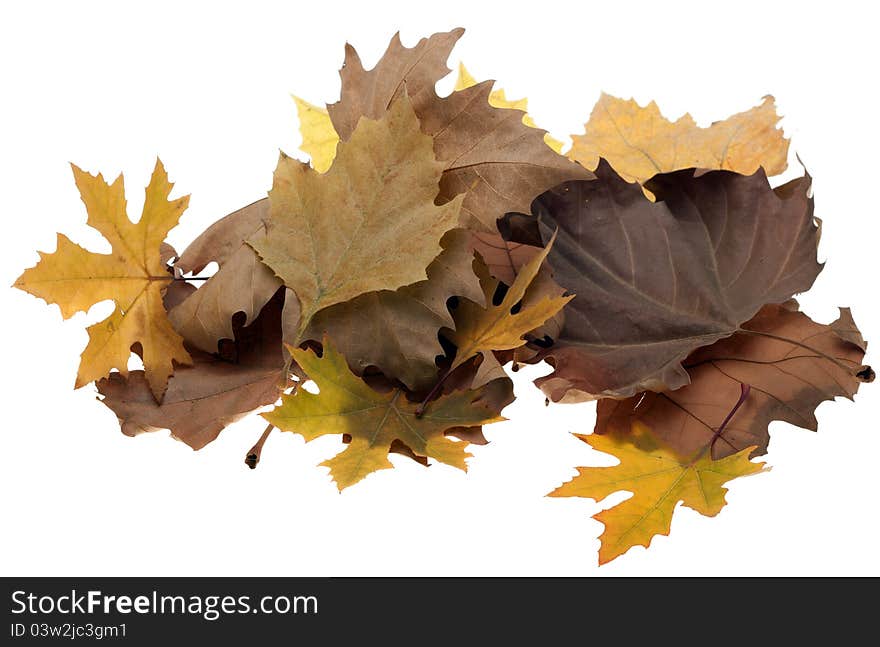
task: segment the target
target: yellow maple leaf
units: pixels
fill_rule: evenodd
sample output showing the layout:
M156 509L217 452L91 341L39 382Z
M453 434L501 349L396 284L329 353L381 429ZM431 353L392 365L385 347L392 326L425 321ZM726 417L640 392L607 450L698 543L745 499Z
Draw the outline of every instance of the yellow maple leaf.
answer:
M63 318L68 318L103 300L113 300L117 306L110 317L88 328L89 342L82 355L76 382L77 388L108 375L114 367L125 376L132 346L137 342L141 345L146 376L155 398L161 401L174 363L189 365L192 359L168 319L162 301L163 291L172 280L160 256L160 246L188 205L189 195L168 201L172 187L162 163L157 160L146 194L141 219L135 224L127 216L122 174L111 184L107 184L102 175L93 176L72 165L75 180L88 214L87 224L99 231L112 246L112 254L98 254L85 249L58 233L56 252L40 254L40 261L17 279L15 286L60 307Z
M600 565L609 562L636 545L649 546L654 535L668 535L674 510L679 501L705 516L716 516L726 503L724 484L735 478L764 471L764 463L750 461L749 456L756 447L750 447L722 459L713 460L705 450L695 458L683 459L655 440L648 429L639 423L633 423L633 436L603 435L574 435L598 451L615 456L621 463L611 467L582 467L575 478L550 493L554 497L583 497L601 500L611 494L622 490L631 492L633 496L617 505L602 511L593 517L605 525L599 553Z
M466 471L467 443L449 438L444 432L457 427L472 427L503 420L485 395L487 388L459 391L443 396L432 402L429 411L420 416L416 414L417 404L409 401L402 390L397 389L384 393L374 390L350 370L344 358L325 335L320 358L314 351L288 347L296 363L320 389L318 396L299 388L293 395L283 395L281 404L272 411L262 414L267 421L282 430L298 433L308 441L324 435L341 434L349 436L351 440L345 450L321 464L327 467L340 490L353 485L372 472L392 467L387 455L396 441L401 442L417 456L429 457Z
M526 98L515 100L507 99L504 90L500 88L492 91L489 96L489 103L494 107L520 110L527 113L528 101ZM458 91L474 86L478 83L465 67L463 63L459 63L458 76L453 90ZM561 154L564 143L554 138L547 132L544 137L545 143L556 152ZM523 119L523 123L529 127L538 128L535 122L528 114L524 114Z
M450 367L450 372L480 352L486 356L494 350L508 350L520 347L526 343L524 335L542 325L559 311L575 295L563 296L558 293L543 294L533 303L523 304L519 311L512 312L513 308L523 300L555 240L555 233L546 246L522 267L499 305L493 305L492 299L499 282L490 276L485 265L478 266L481 285L484 291L486 306L482 306L463 298L454 314L455 328L449 335L457 348L455 357Z
M596 169L600 157L606 159L622 178L643 183L656 174L694 167L713 170L729 170L750 176L761 166L769 177L781 173L787 166L789 141L777 127L780 118L776 111L773 97L768 95L760 105L704 128L698 127L690 115L686 114L675 122L667 120L653 101L643 108L633 100L623 100L603 93L592 112L584 135L572 135L573 144L567 156L590 169Z
M297 109L302 140L301 149L310 156L313 168L320 173L326 172L331 166L336 154L336 150L339 138L333 126L326 108L314 105L296 96L293 96Z

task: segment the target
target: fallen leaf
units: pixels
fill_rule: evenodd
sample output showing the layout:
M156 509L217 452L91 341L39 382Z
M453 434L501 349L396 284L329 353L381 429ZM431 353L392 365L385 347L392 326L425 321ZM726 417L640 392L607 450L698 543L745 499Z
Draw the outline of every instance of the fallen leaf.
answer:
M528 108L528 100L524 98L516 100L508 100L504 90L500 88L491 92L489 96L489 104L494 107L519 110L526 113ZM468 72L463 63L459 63L458 76L454 88L456 92L479 84L475 78ZM544 138L545 143L554 151L561 154L564 143L552 137L549 133L545 133ZM525 125L534 128L539 128L532 118L527 114L524 114L522 120Z
M310 156L312 166L318 173L325 173L330 167L336 154L336 149L339 138L334 129L328 113L326 109L312 104L298 97L293 96L297 109L302 140L301 149Z
M451 49L464 30L459 29L425 38L413 49L404 48L396 35L384 56L370 72L365 71L355 50L347 45L345 62L341 71L342 87L340 102L327 106L332 122L342 142L350 137L360 117L375 119L382 116L394 98L406 88L424 132L432 137L437 158L445 164L438 202L445 203L464 193L461 224L472 229L494 233L496 220L508 212L527 210L532 200L544 191L567 180L589 179L594 176L581 166L556 153L543 142L544 131L523 124L523 111L494 107L488 103L493 82L487 81L440 98L434 91L435 83L449 72L445 62Z
M234 336L236 341L235 358L223 359L195 350L192 354L194 362L191 367L179 368L170 379L162 404L157 404L151 396L142 371L132 371L127 379L115 372L98 382L97 386L104 402L119 418L122 432L129 436L166 429L177 439L198 450L214 440L224 428L254 410L277 400L284 385L280 319L283 293L279 294L265 306L255 321L248 327L236 326Z
M603 162L597 170L597 181L568 183L543 195L534 206L545 241L558 229L558 239L547 259L557 282L576 296L566 309L564 331L542 355L554 366L554 373L535 381L553 401L575 401L600 397L628 398L643 390L672 391L689 383L682 361L695 349L736 333L766 303L780 303L809 288L822 267L815 258L819 232L813 218L813 201L808 195L810 179L807 175L774 191L761 170L749 177L719 170L695 177L693 170L655 176L646 186L657 195L657 203L646 199L637 184L627 184Z
M749 456L754 448L750 447L725 458L713 461L706 452L694 457L681 458L662 444L652 440L648 429L637 428L632 435L575 435L596 450L614 456L620 464L610 467L580 467L576 477L549 494L555 497L585 497L599 501L618 491L630 491L632 497L595 515L595 519L604 524L605 529L600 538L599 564L607 563L636 545L649 546L654 535L669 535L673 512L679 502L705 516L716 516L726 503L726 483L735 478L764 471L764 464L749 461Z
M601 158L608 161L618 174L626 180L643 184L653 175L691 168L732 171L751 176L761 167L768 176L780 174L787 168L789 141L777 127L780 118L776 111L773 97L767 95L761 105L704 128L698 127L690 115L686 114L673 123L664 118L653 101L643 108L633 100L622 100L603 93L593 110L584 135L573 135L573 145L567 156L590 169L596 169Z
M769 437L768 425L775 420L781 420L816 432L818 423L813 412L821 402L840 396L852 398L862 382L873 379L873 371L862 365L866 347L848 309L841 309L839 319L829 325L816 324L804 314L780 305L767 305L736 334L696 351L684 364L690 378L690 384L674 392L643 393L625 400L599 400L595 433L604 434L627 433L633 425L644 425L680 455L689 455L711 444L714 458L723 458L752 445L754 456L766 453ZM739 408L729 416L741 395L741 385L747 385L748 393Z
M522 303L545 258L552 248L553 242L552 237L546 247L519 270L518 274L499 305L492 303L498 284L487 272L484 265L478 270L485 297L485 307L463 298L454 313L455 329L447 334L456 346L456 355L449 369L450 372L477 354L482 354L488 368L493 368L489 357L494 350L509 350L525 344L524 335L543 324L571 300L574 296L562 296L562 290L555 294L543 295L537 302L526 305Z
M252 321L281 286L281 282L268 267L264 265L251 247L245 243L248 238L257 238L264 234L265 222L268 218L268 198L251 204L228 215L213 224L187 247L175 264L175 270L180 274L201 272L210 262L217 262L221 268L183 303L168 312L172 324L188 343L208 353L217 352L219 340L233 338L232 318L238 311L245 314L245 326Z
M444 353L437 336L441 327L453 327L453 319L447 307L447 300L454 296L464 297L481 304L485 304L479 281L473 270L474 255L469 247L470 233L457 229L447 233L441 241L444 250L427 268L427 280L393 290L370 292L324 309L317 313L303 336L304 340L321 340L325 334L331 338L356 374L362 375L368 367L375 366L391 379L397 379L414 391L431 387L438 377L435 358Z
M168 201L172 186L162 163L157 160L146 194L141 219L133 224L127 216L124 186L122 174L111 184L107 184L102 175L93 176L72 165L75 180L88 214L87 224L100 232L111 245L112 254L97 254L83 248L59 233L56 252L49 254L41 253L39 264L25 271L16 281L15 286L60 307L62 317L68 318L103 300L114 300L116 308L108 318L88 328L89 342L82 355L76 382L76 389L107 375L115 368L125 375L132 348L136 344L140 345L148 383L153 396L160 402L175 364L189 365L193 361L169 322L162 304L162 294L172 280L163 261L160 248L168 232L175 227L188 204L189 196Z
M456 441L446 436L444 432L457 427L471 427L503 420L484 397L486 389L459 391L437 399L423 416L417 417L415 413L418 405L407 400L405 393L398 388L384 393L374 390L350 371L343 355L336 350L328 337L322 341L323 353L320 358L312 350L291 349L293 358L320 390L318 396L301 389L292 395L282 397L282 403L272 411L262 415L266 420L280 429L300 434L308 441L327 434L341 434L350 436L348 447L335 457L324 462L340 490L353 485L372 472L392 467L388 459L388 452L394 442L399 441L417 455L428 457L466 471L466 442Z
M350 140L340 143L337 157L329 172L322 174L291 158L281 155L269 196L270 211L266 235L249 241L265 263L296 293L300 303L300 320L293 345L299 345L317 311L374 290L393 289L427 279L426 267L441 252L440 239L458 223L461 199L439 207L433 204L443 166L434 157L431 138L422 134L408 97L402 95L381 120L362 119Z

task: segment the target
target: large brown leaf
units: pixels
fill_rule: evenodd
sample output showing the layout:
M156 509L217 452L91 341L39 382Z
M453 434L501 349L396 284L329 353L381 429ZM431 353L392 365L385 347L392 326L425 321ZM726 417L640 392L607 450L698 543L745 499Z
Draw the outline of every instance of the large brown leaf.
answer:
M453 326L453 319L447 307L447 300L454 296L465 297L478 303L485 304L479 281L473 269L474 256L469 246L470 234L462 230L452 230L446 234L441 242L444 250L427 268L428 279L399 289L371 292L320 311L313 319L303 339L320 341L325 334L332 338L337 349L345 356L351 369L360 376L370 366L375 366L390 378L399 380L414 392L429 387L439 378L435 358L443 353L438 337L439 328Z
M755 445L753 456L766 453L769 438L768 425L777 419L814 431L818 429L814 411L821 402L840 396L852 398L862 382L873 380L873 370L862 365L866 346L848 309L841 309L839 318L830 325L817 324L802 313L783 305L767 305L751 320L742 326L744 330L695 352L685 363L692 383L674 392L643 393L625 400L602 400L598 403L596 434L625 434L638 425L644 426L682 457L691 456L710 447L714 458L722 458ZM734 410L741 397L743 403Z
M449 72L445 62L452 47L464 31L459 29L447 33L435 34L411 49L403 47L396 35L384 56L371 71L365 71L355 50L347 45L345 62L341 72L342 88L340 101L328 106L330 117L342 142L350 137L361 116L378 119L403 89L410 95L423 132L433 137L435 153L445 166L438 201L444 203L463 193L462 224L473 229L494 232L496 220L508 212L527 210L532 200L542 192L564 181L594 177L589 171L553 151L544 142L545 131L523 124L524 111L492 106L489 101L493 82L487 81L453 93L444 99L435 95L434 84Z
M280 321L282 300L280 293L267 304L254 322L248 327L235 326L235 343L223 358L197 351L192 351L193 367L179 368L170 379L163 403L157 404L153 399L142 371L132 371L126 381L118 372L98 382L97 386L105 404L117 414L123 433L130 436L167 428L173 436L197 450L214 440L225 427L257 408L277 400L283 383L282 368L283 364Z
M251 204L228 215L213 224L187 247L175 264L175 270L180 274L201 272L211 261L217 262L221 268L191 296L168 313L172 324L188 343L208 353L217 351L220 339L233 339L232 317L238 312L244 313L246 324L252 321L281 285L281 281L263 264L250 246L244 241L263 233L268 215L268 198Z
M558 283L577 297L567 306L564 330L554 345L543 354L555 368L554 373L535 382L555 401L572 401L601 397L627 398L643 390L673 390L688 383L687 371L680 364L693 350L733 334L765 304L782 302L810 287L821 268L816 259L818 229L813 218L813 201L808 196L810 179L807 175L773 191L761 170L748 177L720 170L695 177L693 169L654 177L647 185L658 201L648 201L637 184L626 183L603 161L597 169L598 181L568 183L543 195L533 206L546 241L558 227L559 235L548 260Z

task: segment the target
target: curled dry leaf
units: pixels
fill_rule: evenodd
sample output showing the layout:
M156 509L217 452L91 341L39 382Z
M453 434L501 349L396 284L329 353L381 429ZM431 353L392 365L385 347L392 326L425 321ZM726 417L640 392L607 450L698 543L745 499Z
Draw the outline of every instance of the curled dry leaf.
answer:
M268 217L268 200L264 199L237 210L214 223L189 245L175 264L177 274L199 273L211 262L217 262L221 268L185 301L169 311L169 317L174 327L188 343L208 353L217 352L219 340L233 338L233 317L238 311L245 314L245 326L252 321L281 286L281 281L260 260L252 248L245 243L248 238L257 238L265 233L265 221Z
M732 171L750 176L762 167L768 176L776 175L786 170L789 142L777 126L780 118L776 111L773 97L766 96L762 104L705 128L698 127L690 115L686 114L673 123L664 118L654 101L642 108L633 100L622 100L603 93L593 110L583 135L573 135L573 145L567 156L590 169L596 169L601 158L606 159L622 178L643 184L653 175L691 168Z
M188 365L192 360L180 337L171 326L162 303L163 292L172 279L167 270L161 245L188 205L189 196L168 200L173 187L161 162L157 160L146 194L141 219L135 224L127 216L124 186L122 174L111 184L106 183L102 175L93 176L72 165L75 180L88 214L87 224L100 232L112 247L112 254L93 253L79 246L62 234L58 234L57 250L50 254L41 253L39 264L25 271L16 281L15 286L60 307L63 318L68 318L103 300L113 300L116 307L108 318L88 328L89 342L82 355L76 382L77 388L108 374L115 368L125 375L133 346L140 345L151 396L160 402L175 364Z
M279 293L265 306L255 321L247 327L235 326L235 351L226 359L193 350L193 366L178 369L169 381L164 400L158 405L151 397L142 371L132 371L127 379L116 372L96 383L104 402L119 418L122 432L130 436L166 428L176 438L197 450L214 440L225 427L254 410L277 400L284 385L280 322L283 291ZM174 287L185 284L177 282Z
M453 320L447 306L447 300L455 295L485 305L483 294L473 268L474 255L469 246L470 233L458 229L449 231L440 242L444 250L427 268L427 280L393 290L370 292L318 312L303 336L304 340L321 340L324 335L329 336L357 375L362 375L368 367L375 366L389 378L399 380L411 390L416 391L430 387L437 379L438 373L435 358L444 353L437 336L441 327L453 327ZM291 344L294 339L284 339Z
M314 316L322 309L372 291L393 289L427 279L426 267L441 252L440 241L444 234L457 225L461 199L439 207L433 203L443 166L435 159L430 138L419 131L419 124L408 97L403 94L380 120L362 119L350 140L340 143L336 160L328 172L322 175L298 161L281 155L269 196L270 204L266 235L249 240L262 259L299 298L300 316L293 346L302 342Z
M597 451L613 455L620 463L611 467L579 467L577 476L549 494L555 497L585 497L599 501L618 491L630 491L632 497L595 515L596 519L606 526L600 538L599 563L607 563L636 545L649 546L654 535L668 535L674 511L679 502L706 516L716 516L725 505L726 483L735 478L762 472L764 464L749 461L752 446L719 460L713 460L706 452L683 458L651 437L650 432L637 426L627 435L575 435Z
M848 309L841 309L840 317L830 325L817 324L802 313L782 305L767 305L736 334L695 352L685 362L691 383L674 392L643 393L625 400L602 400L598 403L596 434L626 434L635 424L647 428L680 455L686 456L710 448L714 458L724 458L751 446L755 455L766 453L769 437L768 425L774 420L781 420L814 431L818 429L814 411L821 402L840 396L852 398L862 382L873 380L873 370L862 365L866 347ZM731 417L729 412L741 396L742 385L747 385L748 395Z
M396 440L417 455L431 458L461 469L466 470L466 443L449 438L444 432L461 427L472 427L502 420L498 411L493 410L491 400L485 396L487 388L455 392L437 399L423 416L416 417L417 405L407 400L405 392L397 388L383 393L372 388L350 371L343 356L336 350L328 337L322 341L323 353L320 358L311 350L291 349L292 357L321 391L316 395L301 389L292 395L283 397L281 405L262 415L266 420L280 429L301 434L308 441L323 435L342 434L351 438L347 448L335 457L324 462L340 490L353 485L372 472L392 467L387 454Z
M596 181L567 183L535 200L534 210L546 241L558 227L558 239L547 260L558 283L576 296L566 309L565 327L553 346L542 353L554 367L554 373L535 381L553 401L574 401L599 397L628 398L643 390L672 391L689 383L682 361L694 350L733 334L765 304L782 302L810 287L821 268L815 257L819 231L813 219L813 201L808 196L810 179L807 175L774 191L761 170L748 177L720 170L697 176L690 170L656 176L646 186L657 195L657 203L647 200L638 185L626 183L603 162Z

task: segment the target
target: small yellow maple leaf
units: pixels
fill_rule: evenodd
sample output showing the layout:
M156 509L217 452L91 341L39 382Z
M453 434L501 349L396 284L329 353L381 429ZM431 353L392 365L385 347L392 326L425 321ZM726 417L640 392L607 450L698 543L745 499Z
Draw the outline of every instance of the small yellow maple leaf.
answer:
M716 516L726 503L725 498L727 490L724 486L730 480L764 471L764 463L750 461L749 456L756 447L749 447L722 459L713 460L705 450L695 458L683 459L655 439L648 428L636 421L630 436L574 434L596 450L613 456L620 461L618 465L607 467L580 467L576 477L549 494L555 497L585 497L599 501L611 494L622 490L632 492L632 497L595 515L606 527L600 538L599 564L607 563L636 545L649 546L654 535L669 535L673 512L679 501L705 516Z
M125 377L132 346L137 342L141 345L146 376L154 396L160 401L173 371L173 362L190 366L192 360L180 337L171 326L162 302L163 291L172 280L161 258L160 247L169 231L178 224L179 218L188 205L189 195L168 201L172 187L162 163L157 160L146 194L141 219L135 224L127 216L122 174L111 184L107 184L102 175L93 176L72 165L75 180L88 214L87 224L99 231L111 244L112 254L98 254L85 249L58 233L57 250L51 254L41 253L39 264L25 271L16 281L15 286L60 307L63 318L68 318L103 300L113 300L117 306L110 317L88 328L89 342L82 355L76 382L77 388L107 375L116 367Z
M489 103L494 107L510 109L516 109L527 113L528 101L526 98L515 100L507 99L504 90L500 88L492 91L489 96ZM469 72L465 67L463 63L459 63L458 76L453 90L458 91L477 85L477 81ZM554 138L547 132L544 137L545 143L556 152L561 154L564 143ZM529 127L538 128L535 122L528 114L524 114L523 119L523 123Z
M302 140L301 149L310 156L313 168L320 173L326 172L331 166L336 154L336 150L339 138L333 126L326 108L314 105L296 96L293 96L297 109Z
M518 312L511 311L525 296L555 240L555 233L546 246L522 267L499 305L493 305L492 300L499 281L490 276L485 265L479 266L480 280L485 295L486 307L481 306L467 299L462 299L454 314L455 328L449 335L457 348L456 355L450 367L451 371L479 353L483 353L485 359L492 350L508 350L520 347L526 343L524 335L542 325L562 308L574 295L547 294L533 303L522 306Z
M643 108L634 100L623 100L603 93L593 110L585 127L585 135L572 135L573 145L567 155L587 168L596 169L600 157L606 159L622 178L642 184L656 174L689 168L732 171L750 176L761 166L769 177L781 173L787 166L789 141L777 127L780 118L776 111L773 97L768 95L760 105L704 128L698 127L690 115L686 114L675 122L667 120L653 101Z
M372 472L393 467L387 457L394 441L400 441L417 456L429 457L466 471L465 459L470 455L465 449L467 443L449 438L443 432L458 427L472 427L503 420L484 395L487 387L474 390L457 391L433 401L429 410L419 417L416 413L418 405L409 401L401 389L383 393L374 390L350 370L344 357L325 335L322 343L323 351L320 357L313 351L288 347L295 362L320 389L318 396L301 389L290 395L283 395L281 405L261 416L281 430L298 433L308 441L327 434L346 434L352 439L344 451L321 464L330 468L331 475L340 490L353 485Z

